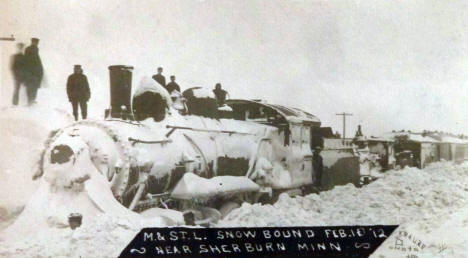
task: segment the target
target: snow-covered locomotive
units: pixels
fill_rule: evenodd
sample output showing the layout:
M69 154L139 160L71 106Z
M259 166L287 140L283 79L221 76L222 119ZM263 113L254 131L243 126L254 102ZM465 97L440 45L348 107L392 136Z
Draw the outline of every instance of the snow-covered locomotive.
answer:
M212 93L201 88L190 88L182 94L174 93L171 97L165 89L150 78L143 79L131 98L132 67L110 66L111 86L111 105L103 120L87 120L76 122L54 133L49 139L44 150L37 177L51 175L58 183L61 179L72 187L93 178L84 170L73 176L66 174L84 152L89 156L90 161L102 176L106 177L113 195L123 206L135 211L143 211L152 207L162 207L181 211L212 207L204 212L226 213L243 201L255 202L272 200L279 193L303 194L303 188L313 184L315 179L311 149L312 131L320 126L320 120L311 114L298 109L249 100L227 100L223 106L219 107Z

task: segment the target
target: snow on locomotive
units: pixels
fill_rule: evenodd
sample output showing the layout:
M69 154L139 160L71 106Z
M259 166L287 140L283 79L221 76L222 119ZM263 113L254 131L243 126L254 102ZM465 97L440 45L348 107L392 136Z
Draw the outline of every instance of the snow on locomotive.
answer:
M303 188L314 184L314 176L311 146L313 129L320 127L320 120L311 114L298 109L248 100L227 100L221 108L211 92L198 87L189 89L180 94L176 92L170 96L166 90L150 78L144 78L131 98L132 67L122 66L110 66L111 104L103 120L85 120L74 123L54 133L49 139L43 152L39 171L35 177L53 178L54 183L68 184L72 187L87 180L93 180L93 176L77 167L81 154L89 155L89 161L107 180L114 197L124 206L134 211L144 211L153 207L167 208L182 211L191 210L196 219L219 218L244 201L253 202L273 200L279 193L303 194ZM100 205L106 205L103 200Z

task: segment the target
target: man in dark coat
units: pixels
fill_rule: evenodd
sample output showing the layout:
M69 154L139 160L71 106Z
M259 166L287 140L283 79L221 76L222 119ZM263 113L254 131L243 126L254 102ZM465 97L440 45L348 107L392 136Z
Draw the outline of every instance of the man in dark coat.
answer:
M81 65L74 65L74 73L69 76L67 82L67 92L68 98L72 105L73 110L73 114L76 120L78 120L78 103L81 110L82 118L86 120L87 114L87 102L90 97L90 91L89 84L87 78L83 73Z
M180 88L178 84L175 82L175 78L176 79L174 75L171 75L170 78L171 82L168 83L165 88L166 88L166 89L169 93L170 95L174 90L178 90L176 91L180 92Z
M166 81L164 76L162 75L163 69L162 67L158 67L157 71L159 72L151 77L157 82L164 87L166 87Z
M321 148L322 147L318 146L313 151L313 168L315 177L313 177L314 181L314 185L320 187L322 183L323 165L323 159L321 155L320 156Z
M18 52L14 55L12 56L11 65L11 69L13 74L14 84L14 88L13 99L12 101L13 105L17 105L19 100L19 93L21 85L22 84L24 83L25 75L25 58L23 52L24 45L23 43L19 43L18 42L17 47Z
M39 55L39 51L38 47L39 39L35 38L31 38L31 45L26 48L25 53L25 84L27 88L28 104L30 105L34 103L37 95L37 91L40 86L42 80L43 74L43 68L41 60Z
M220 83L218 83L215 85L215 89L213 91L218 102L218 105L221 106L223 105L226 100L227 92L228 91L223 90Z

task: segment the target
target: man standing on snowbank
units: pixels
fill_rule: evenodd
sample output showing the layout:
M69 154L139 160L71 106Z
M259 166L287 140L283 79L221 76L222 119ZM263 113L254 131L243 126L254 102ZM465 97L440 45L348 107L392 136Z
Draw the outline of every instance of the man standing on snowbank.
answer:
M23 43L19 43L18 42L17 47L18 52L14 55L12 56L11 69L13 74L14 84L14 91L12 103L14 105L18 105L19 97L19 93L21 85L22 84L24 83L25 75L24 77L25 71L25 57L23 53L24 44Z
M90 91L89 84L87 78L83 73L81 65L74 65L74 73L69 76L67 82L67 92L68 98L72 105L73 110L73 114L76 122L78 119L78 103L81 110L82 119L87 119L87 102L90 97Z
M27 90L28 104L30 105L35 103L38 88L39 88L42 80L43 74L43 68L41 60L39 55L39 51L38 47L39 39L32 37L30 46L26 48L25 53L25 83Z

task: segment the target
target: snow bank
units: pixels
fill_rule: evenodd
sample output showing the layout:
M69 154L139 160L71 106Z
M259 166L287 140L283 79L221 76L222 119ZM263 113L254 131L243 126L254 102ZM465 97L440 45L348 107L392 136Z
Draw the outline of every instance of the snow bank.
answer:
M25 107L21 106L9 108L3 108L0 113L0 142L2 146L0 150L0 230L8 223L10 218L18 213L26 203L34 191L37 189L38 182L30 180L38 163L41 151L48 136L51 131L71 122L72 118L68 113L60 109L51 108L44 106L37 105L30 107Z
M410 221L398 227L390 237L373 253L371 257L380 258L403 257L468 257L468 206L465 206L455 212L451 209L447 209L447 211L426 219L421 219L415 218L415 221Z
M143 227L160 226L160 225L149 220L141 221L132 220L127 217L112 216L107 214L101 214L89 223L85 223L74 231L69 228L56 228L52 229L46 234L43 232L38 232L37 236L32 238L26 238L21 241L0 242L0 257L10 257L14 258L27 257L78 257L113 258L118 256L123 249Z
M429 219L448 211L453 211L468 204L468 164L456 165L449 163L439 163L422 170L414 168L407 168L403 170L387 172L383 178L361 188L357 188L349 184L344 186L338 186L331 190L317 194L313 194L303 197L292 198L284 194L280 196L278 202L273 205L250 204L244 203L240 208L233 211L224 219L218 223L218 226L242 226L246 227L261 226L314 226L339 225L400 224L417 219Z
M424 170L413 168L408 168L398 171L389 171L380 179L359 189L351 185L339 186L329 191L302 197L292 198L286 195L281 195L277 203L273 205L248 204L244 203L240 208L233 211L223 220L219 222L217 226L241 226L245 227L262 226L307 226L392 224L401 225L374 253L371 257L380 258L403 257L467 257L468 251L468 164L455 165L448 162L432 164ZM423 250L416 245L419 241L424 245Z
M397 228L391 236L372 254L371 258L415 257L467 257L468 253L468 224L466 220L468 213L468 207L465 207L460 210L451 214L451 211L444 214L440 214L429 219L422 219L406 223Z

